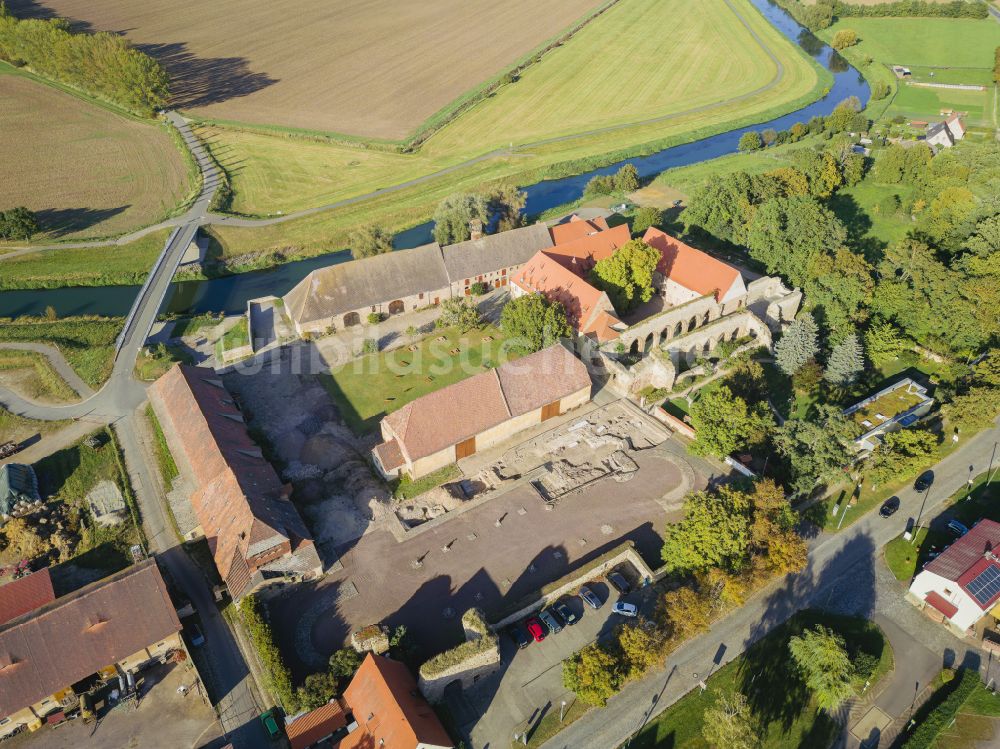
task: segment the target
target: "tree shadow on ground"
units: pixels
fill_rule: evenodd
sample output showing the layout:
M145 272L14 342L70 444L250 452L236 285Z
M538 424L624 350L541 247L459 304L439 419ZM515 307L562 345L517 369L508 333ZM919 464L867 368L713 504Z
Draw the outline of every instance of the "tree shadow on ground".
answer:
M238 57L203 58L189 51L185 43L139 44L138 49L156 59L166 68L171 77L172 106L183 109L217 104L254 93L279 81L264 73L252 71L246 58Z
M36 218L41 229L54 237L59 237L70 233L88 229L108 220L122 213L132 206L126 205L113 208L98 209L94 208L52 208L35 211Z

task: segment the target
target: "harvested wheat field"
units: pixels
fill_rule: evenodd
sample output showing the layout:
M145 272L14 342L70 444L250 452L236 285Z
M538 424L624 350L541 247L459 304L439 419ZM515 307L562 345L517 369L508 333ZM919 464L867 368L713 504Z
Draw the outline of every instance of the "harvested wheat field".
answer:
M164 127L127 118L22 75L5 73L13 69L0 65L0 162L3 166L2 208L23 205L34 211L45 233L35 238L40 241L118 235L158 221L179 204L193 187L193 176L187 160Z
M202 117L345 133L368 137L402 139L449 102L498 73L600 5L603 0L510 0L499 7L489 0L438 0L429 3L404 0L300 0L294 4L261 0L104 0L9 0L7 6L18 16L53 14L89 24L92 29L125 30L129 39L160 60L171 73L177 107Z

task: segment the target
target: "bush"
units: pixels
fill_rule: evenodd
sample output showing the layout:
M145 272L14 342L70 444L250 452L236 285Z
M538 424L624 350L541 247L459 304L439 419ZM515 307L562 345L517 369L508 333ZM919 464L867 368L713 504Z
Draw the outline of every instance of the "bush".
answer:
M891 87L886 83L882 81L876 81L872 87L871 96L872 100L880 100L888 97L891 91Z
M833 48L837 50L842 50L848 47L856 45L858 41L857 33L852 29L843 29L836 32L832 41Z
M748 131L742 135L739 141L738 146L739 151L746 152L758 150L763 147L763 140L760 134L756 131Z
M378 340L372 338L368 338L363 341L361 353L366 354L370 354L377 353L379 350Z
M381 313L376 312L372 312L367 315L367 320L368 324L378 324L382 319Z
M918 725L902 745L902 749L929 749L934 746L940 733L949 726L962 706L981 680L977 671L969 669L962 671L959 677L944 685L934 694L917 715L915 719Z
M472 284L470 288L471 294L478 296L484 295L489 292L490 288L489 284L482 282L477 282Z
M648 228L659 226L663 219L662 213L658 208L652 207L642 207L636 212L632 226L632 232L637 235L643 234Z
M291 675L274 640L271 628L264 618L262 605L255 595L251 595L244 598L239 605L239 610L255 650L263 668L266 684L281 704L287 713L294 713L298 708L298 698L292 687Z

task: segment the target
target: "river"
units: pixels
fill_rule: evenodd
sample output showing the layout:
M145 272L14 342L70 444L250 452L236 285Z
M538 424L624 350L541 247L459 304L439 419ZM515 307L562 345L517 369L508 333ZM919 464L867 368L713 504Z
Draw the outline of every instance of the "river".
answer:
M834 84L826 96L803 108L771 120L665 149L647 156L626 159L636 166L640 177L650 177L670 168L689 165L735 152L740 138L746 131L770 128L782 130L817 115L828 115L838 103L850 96L857 96L863 103L868 101L869 88L862 76L837 53L799 25L783 10L768 0L751 0L761 13L784 35L798 44L834 76ZM285 264L269 270L252 272L204 281L176 282L165 303L166 312L187 313L221 312L236 313L244 310L249 299L271 294L283 295L312 270L351 259L349 252L343 251ZM128 312L140 287L126 286L107 286L0 292L0 318L42 314L51 305L60 316L91 314L124 317ZM587 182L593 177L616 172L625 161L574 176L540 182L523 188L527 194L526 213L533 214L579 199ZM396 249L405 250L430 241L432 223L428 222L397 234Z

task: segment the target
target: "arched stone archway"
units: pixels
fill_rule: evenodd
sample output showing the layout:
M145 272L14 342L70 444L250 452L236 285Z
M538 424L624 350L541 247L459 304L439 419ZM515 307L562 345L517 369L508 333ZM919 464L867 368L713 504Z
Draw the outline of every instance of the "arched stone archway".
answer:
M697 326L697 317L693 315L689 322L688 327L688 332L693 331Z
M703 355L708 355L714 346L712 340L706 340L702 348Z
M740 332L738 329L733 331L730 337L730 341L735 342L740 336Z
M643 349L644 353L648 353L652 350L654 342L654 335L651 331L645 339Z
M360 315L356 312L349 312L344 315L343 320L343 324L345 328L353 326L360 324Z
M710 310L707 310L704 315L703 318L702 325L706 325L710 322L710 318L711 312Z
M659 334L659 344L662 345L668 340L669 333L669 329L662 329Z
M639 350L639 344L638 339L633 339L629 349L630 354L634 355L638 354Z
M684 330L683 326L683 322L678 322L675 327L673 333L673 337L680 336Z
M403 312L405 308L404 302L401 300L394 300L389 303L388 308L389 314L398 314Z

